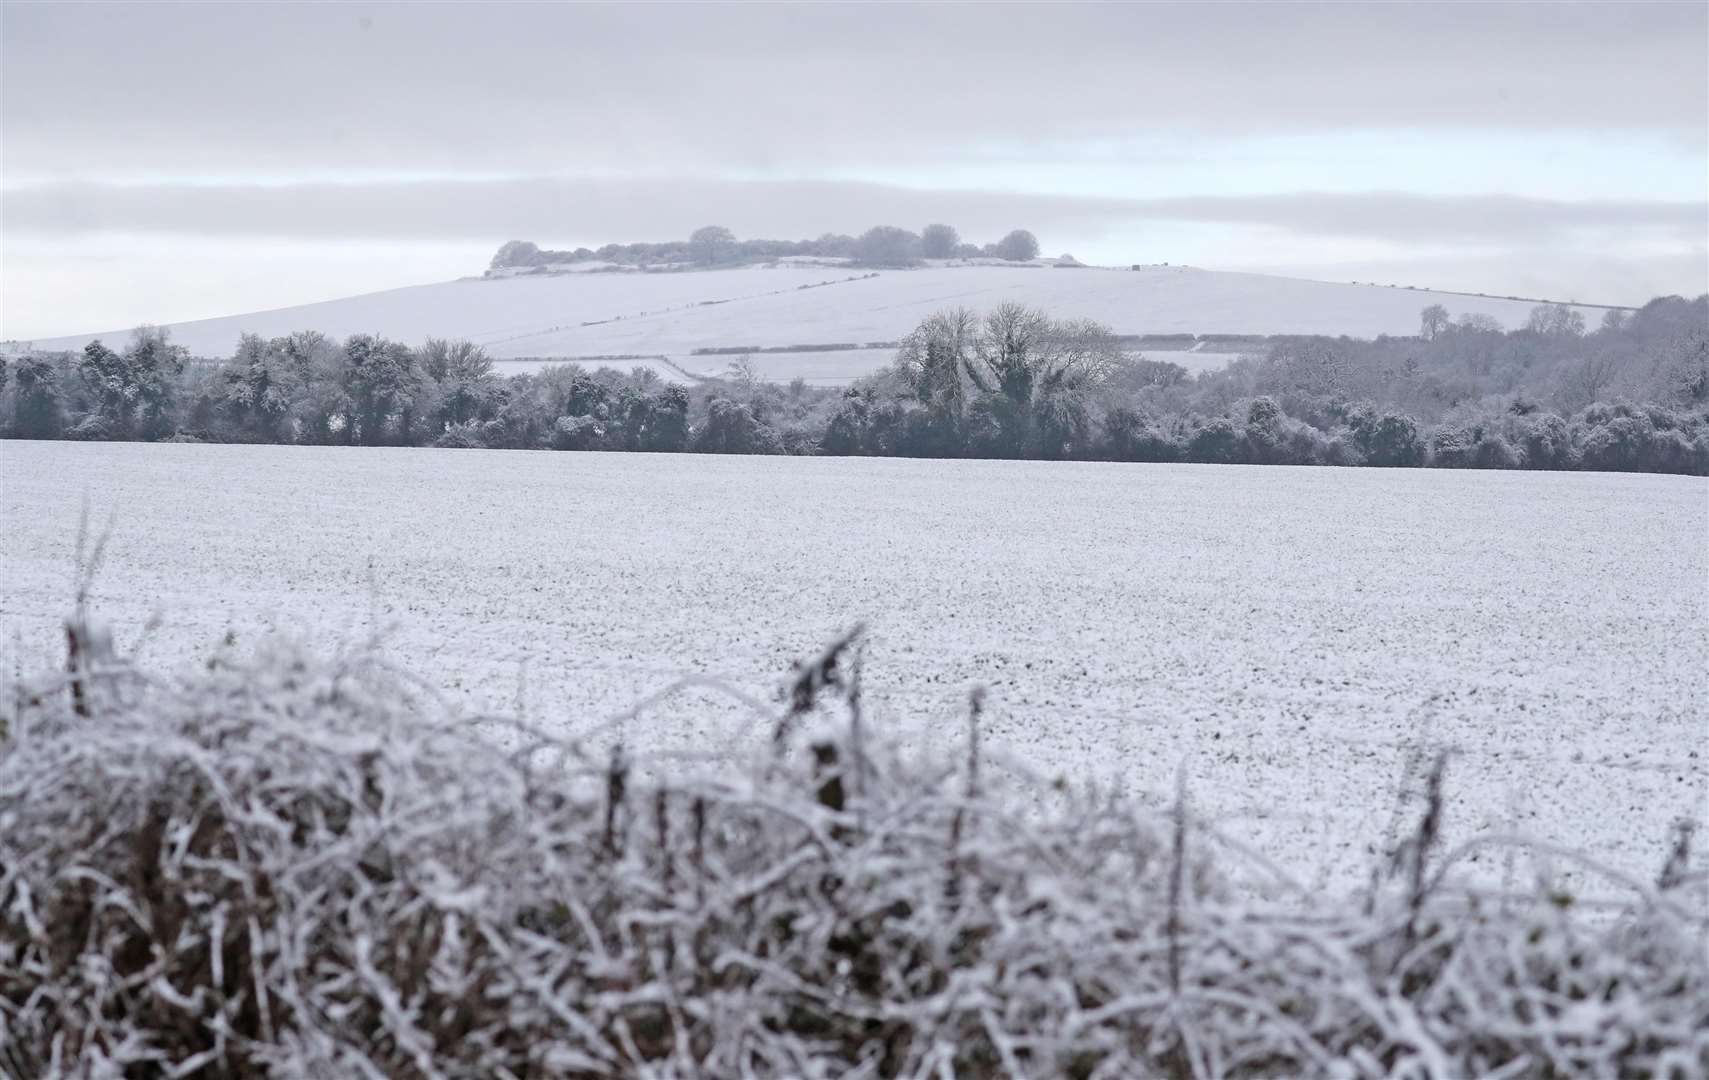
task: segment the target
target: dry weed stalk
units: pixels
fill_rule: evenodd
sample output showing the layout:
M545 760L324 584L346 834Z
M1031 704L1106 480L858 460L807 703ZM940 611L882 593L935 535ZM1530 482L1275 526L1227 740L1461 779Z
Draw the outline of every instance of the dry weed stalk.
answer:
M1184 779L1170 813L1033 786L980 753L978 698L970 702L968 755L954 763L911 757L854 729L792 755L781 744L826 691L858 695L837 664L859 637L851 633L797 673L771 746L716 772L586 748L518 724L530 745L501 749L373 654L326 662L279 650L173 681L106 666L82 669L84 715L63 673L31 685L0 755L0 1071L17 1078L142 1075L569 1078L1059 1076L1693 1076L1709 1069L1708 883L1682 837L1659 890L1552 847L1627 891L1620 909L1593 917L1540 891L1527 902L1489 906L1450 875L1476 844L1529 844L1521 837L1484 837L1434 858L1443 800L1440 759L1401 890L1373 889L1368 903L1315 896L1262 902L1221 883L1244 872L1240 855L1209 862L1214 832L1190 815Z

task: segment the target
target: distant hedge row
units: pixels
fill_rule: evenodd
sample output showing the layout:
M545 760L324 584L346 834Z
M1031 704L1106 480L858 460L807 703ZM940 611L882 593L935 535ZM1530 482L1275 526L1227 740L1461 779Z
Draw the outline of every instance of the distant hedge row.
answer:
M1007 458L1408 467L1571 469L1709 474L1709 300L1663 299L1587 334L1557 309L1542 309L1528 328L1507 333L1475 321L1443 322L1416 338L1277 338L1224 370L1191 376L1180 365L1131 353L1131 342L1093 323L1060 320L1011 304L986 313L947 311L930 317L899 345L894 364L844 389L767 382L748 356L735 358L726 376L685 385L665 383L649 370L587 370L571 364L501 378L478 345L432 339L417 348L363 334L339 342L310 331L267 340L248 335L228 361L195 363L161 331L144 328L119 352L97 341L78 354L27 355L0 366L0 435L21 438L145 439L581 450Z

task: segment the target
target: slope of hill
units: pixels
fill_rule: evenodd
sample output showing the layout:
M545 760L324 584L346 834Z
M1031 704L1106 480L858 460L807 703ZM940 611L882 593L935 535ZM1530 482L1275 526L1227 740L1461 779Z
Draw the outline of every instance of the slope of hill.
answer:
M947 266L873 272L852 267L777 265L676 273L586 273L456 281L391 290L296 307L173 324L173 339L200 356L229 356L244 331L271 336L312 328L337 337L366 332L414 343L430 336L467 338L483 344L494 358L668 358L675 367L694 374L721 369L730 357L695 355L696 349L838 344L857 346L896 341L933 310L955 305L986 309L1007 300L1039 306L1060 317L1097 319L1122 334L1200 333L1239 334L1305 333L1362 336L1417 333L1420 309L1439 302L1456 315L1480 313L1511 327L1523 324L1533 301L1162 266L1137 269ZM889 353L869 348L814 354L811 377L830 381L869 371ZM75 349L94 338L123 339L125 330L36 341L37 349ZM767 377L790 378L786 362L774 357L761 368Z

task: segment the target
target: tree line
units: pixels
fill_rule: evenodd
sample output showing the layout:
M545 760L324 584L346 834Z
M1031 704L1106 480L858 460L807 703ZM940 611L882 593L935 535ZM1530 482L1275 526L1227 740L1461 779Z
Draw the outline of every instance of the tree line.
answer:
M981 317L959 310L933 315L905 341L893 366L848 390L818 445L826 453L1043 458L1264 464L1573 469L1709 474L1709 298L1666 297L1633 312L1613 311L1589 334L1578 311L1554 304L1537 307L1524 327L1509 333L1481 314L1455 319L1438 306L1424 310L1416 338L1279 337L1224 369L1192 376L1178 363L1123 355L1102 326L1054 321L1041 313L1006 306Z
M699 228L688 239L655 243L609 244L596 249L548 250L528 241L514 240L501 245L490 263L491 270L516 270L589 262L602 262L628 266L673 265L726 266L804 256L847 259L859 264L874 266L908 266L925 259L993 258L1022 263L1037 258L1040 244L1031 232L1016 228L997 241L980 245L963 242L955 227L939 223L926 226L918 233L890 225L875 226L859 236L828 233L816 239L793 241L757 239L738 240L728 228L716 225Z
M227 361L195 362L160 329L140 328L120 351L96 340L79 353L30 354L0 365L0 435L17 438L117 439L624 451L1016 458L1170 462L1615 470L1709 475L1709 298L1665 297L1634 312L1613 312L1591 333L1570 308L1540 306L1524 328L1508 332L1481 315L1455 319L1437 306L1424 310L1419 336L1396 338L1279 337L1222 370L1194 375L1162 354L1130 355L1108 328L1008 303L984 313L952 308L927 318L902 342L893 364L845 389L768 382L739 360L725 377L679 386L644 368L622 371L565 364L503 377L475 343L430 339L417 348L369 334L335 340L311 330L270 339L247 334Z

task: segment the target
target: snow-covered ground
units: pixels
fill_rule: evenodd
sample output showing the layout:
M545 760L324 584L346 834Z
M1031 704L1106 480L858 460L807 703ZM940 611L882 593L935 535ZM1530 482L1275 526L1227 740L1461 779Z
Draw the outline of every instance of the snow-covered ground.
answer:
M845 386L895 360L895 348L850 349L846 350L803 350L757 351L733 354L706 354L656 358L627 356L587 358L582 362L591 367L606 366L625 372L634 368L646 368L664 380L680 382L686 378L728 377L734 363L745 357L757 376L765 381L787 383L798 378L815 386ZM1178 364L1191 373L1221 369L1244 354L1238 352L1199 350L1143 350L1136 352L1146 358ZM502 376L535 371L560 361L547 358L498 359L494 369Z
M1709 485L1690 477L1091 464L0 442L0 670L58 663L80 504L115 524L93 601L130 649L153 611L165 620L142 644L152 660L189 662L214 650L229 628L241 646L274 629L307 636L329 651L383 630L389 655L474 708L518 710L552 724L590 723L617 713L686 672L714 675L751 694L768 696L789 666L858 619L870 625L866 701L887 726L917 741L959 743L968 688L990 688L987 742L1048 774L1101 777L1164 794L1184 766L1198 807L1299 873L1344 886L1362 877L1387 829L1407 747L1449 744L1447 838L1506 824L1575 846L1648 879L1661 864L1670 821L1709 803ZM697 691L650 708L623 729L631 747L705 752L766 733L763 722L716 696Z
M845 385L892 362L897 350L893 348L851 350L758 352L740 355L696 355L676 361L682 369L698 375L718 376L729 373L733 363L744 358L760 378L774 382L788 382L798 377L813 385Z
M925 316L948 305L986 309L1008 300L1039 306L1061 317L1095 318L1121 334L1166 333L1231 334L1310 333L1363 336L1417 333L1421 309L1438 302L1455 314L1487 313L1509 327L1523 324L1531 302L1163 266L1139 269L955 266L873 272L851 267L788 264L678 273L588 273L466 280L399 289L322 303L172 325L173 337L199 356L228 356L244 331L270 336L311 328L336 336L375 332L414 344L431 335L480 341L495 358L664 355L692 370L705 366L693 349L885 342L900 339ZM872 371L874 355L850 353L819 355L782 376L840 380ZM96 335L84 334L33 343L47 349L80 348ZM100 336L121 341L129 331L121 327ZM1587 321L1595 324L1601 312L1587 309Z

